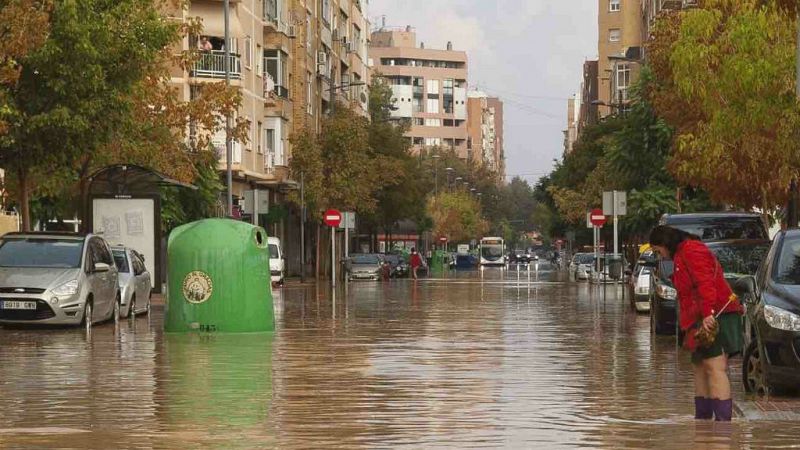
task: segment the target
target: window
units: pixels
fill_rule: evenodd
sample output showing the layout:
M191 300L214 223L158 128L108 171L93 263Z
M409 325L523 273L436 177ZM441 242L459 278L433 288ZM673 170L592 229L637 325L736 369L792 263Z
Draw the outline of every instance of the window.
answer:
M246 150L249 152L252 152L252 144L254 141L258 141L258 139L252 139L252 137L256 136L256 132L254 124L252 120L248 119L246 119L249 126L251 128L249 136L251 138L247 140L249 141L246 146Z
M609 11L612 12L616 12L620 11L620 0L609 0Z
M275 85L275 91L277 95L284 98L288 98L288 86L286 72L288 72L288 62L287 64L288 55L278 50L265 50L264 53L265 66L268 76L271 77Z
M414 118L413 121L414 125L420 126L424 126L425 124L425 119L423 118Z
M452 96L454 93L454 80L452 79L447 79L443 80L443 95L448 96Z
M428 118L426 119L425 120L425 126L432 127L440 127L441 125L441 120L439 119L432 118Z
M444 119L443 122L443 126L448 127L454 127L455 125L455 121L452 119Z
M435 146L440 146L441 144L441 138L425 138L425 145L430 147Z
M311 50L311 43L313 32L312 24L311 22L311 18L307 16L306 31L306 41L307 49L310 54Z
M439 102L438 98L432 99L434 98L431 98L427 99L427 111L428 113L437 114L439 113Z
M326 25L330 25L331 19L331 0L320 0L320 5L321 17Z
M273 22L277 22L278 16L278 0L264 0L264 18L268 21Z
M423 145L424 143L424 139L421 137L414 137L413 140L413 144L416 145Z
M248 35L244 42L244 64L246 68L252 68L252 40Z
M430 95L434 95L438 96L439 92L439 80L431 79L432 80L427 80L427 93Z
M255 71L257 76L262 77L263 75L263 63L264 59L260 56L263 55L263 50L261 45L257 43L256 50L256 54L255 52L256 58L256 69Z
M616 65L616 78L615 76L617 95L617 103L625 103L628 99L628 91L631 81L631 72L630 65L626 63Z
M413 112L421 113L425 111L423 99L415 96L412 100L412 108Z
M266 151L265 162L266 168L273 168L275 165L275 130L271 128L265 128L264 131L264 136Z
M443 99L443 107L444 113L448 114L452 114L454 111L454 104L452 96L445 96Z
M307 99L306 97L307 105L307 114L313 114L313 76L311 72L307 72Z
M262 122L259 121L257 124L257 128L256 133L254 137L254 139L257 143L257 153L259 154L263 154L263 150L261 137L263 136L262 130L263 128Z
M610 29L609 32L609 42L619 42L621 38L621 30L619 29Z
M352 41L352 42L356 44L356 46L360 48L361 40L361 30L357 25L353 24Z

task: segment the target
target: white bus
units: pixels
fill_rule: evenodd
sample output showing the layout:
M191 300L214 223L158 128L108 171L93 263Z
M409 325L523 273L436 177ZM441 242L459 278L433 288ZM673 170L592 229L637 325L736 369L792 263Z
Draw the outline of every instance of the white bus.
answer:
M481 239L480 244L480 264L484 266L487 265L492 265L503 266L506 264L506 260L504 240L499 237L486 237Z

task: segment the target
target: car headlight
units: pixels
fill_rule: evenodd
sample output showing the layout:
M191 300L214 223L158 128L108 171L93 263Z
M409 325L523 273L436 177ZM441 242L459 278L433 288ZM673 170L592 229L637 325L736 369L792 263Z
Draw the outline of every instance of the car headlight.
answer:
M76 279L70 281L59 286L52 290L53 294L60 296L69 296L74 295L78 292L79 284L78 280Z
M800 317L796 314L774 306L766 305L764 309L764 316L768 325L774 328L787 331L800 331Z
M677 297L677 291L673 288L667 285L659 284L656 289L656 292L658 295L660 297L667 300L675 300Z

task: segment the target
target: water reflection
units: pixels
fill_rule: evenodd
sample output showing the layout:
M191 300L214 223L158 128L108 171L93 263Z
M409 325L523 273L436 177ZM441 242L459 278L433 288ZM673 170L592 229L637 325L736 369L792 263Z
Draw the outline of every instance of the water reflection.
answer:
M373 448L377 447L646 448L765 448L796 445L800 432L796 424L735 422L727 425L694 422L689 357L675 351L674 339L651 336L647 316L634 314L615 288L571 282L564 273L493 269L453 272L434 280L345 283L334 293L325 286L291 287L275 291L277 330L274 334L236 335L164 335L161 308L150 317L95 327L90 336L80 329L36 330L0 329L0 447L151 448Z

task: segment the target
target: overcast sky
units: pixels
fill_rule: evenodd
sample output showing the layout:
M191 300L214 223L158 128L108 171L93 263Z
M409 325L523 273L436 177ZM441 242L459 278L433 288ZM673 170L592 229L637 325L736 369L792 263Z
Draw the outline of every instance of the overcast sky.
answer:
M583 61L597 57L597 0L370 0L369 15L374 26L381 25L381 16L386 15L386 26L411 26L416 28L418 41L425 42L426 48L445 48L446 41L452 41L455 49L468 52L470 89L478 88L503 100L505 117L505 148L508 175L525 174L525 178L532 184L542 175L550 171L553 158L560 158L563 152L563 131L566 127L567 99L578 91L581 83Z

